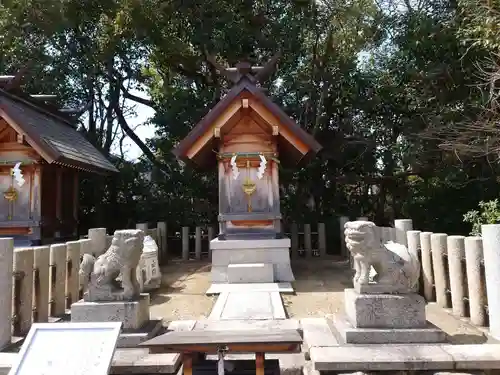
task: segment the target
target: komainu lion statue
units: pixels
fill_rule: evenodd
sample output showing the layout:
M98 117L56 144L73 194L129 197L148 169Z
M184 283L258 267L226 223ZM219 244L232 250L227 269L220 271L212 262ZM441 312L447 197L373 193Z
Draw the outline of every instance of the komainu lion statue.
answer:
M96 259L91 254L84 254L81 261L79 273L80 283L84 289L84 300L93 302L104 301L113 301L134 300L138 298L140 294L140 286L137 280L136 271L142 253L143 247L144 234L142 230L117 230L114 234L111 245L107 251ZM121 275L121 285L116 279Z
M352 253L355 269L354 284L365 286L377 284L377 288L382 293L409 293L414 292L419 280L420 272L420 264L416 255L408 251L407 247L398 243L390 242L382 245L377 228L373 222L365 221L352 221L345 224L345 239L347 248ZM371 283L370 276L370 272L371 266L376 273ZM387 290L383 291L383 286L387 286Z

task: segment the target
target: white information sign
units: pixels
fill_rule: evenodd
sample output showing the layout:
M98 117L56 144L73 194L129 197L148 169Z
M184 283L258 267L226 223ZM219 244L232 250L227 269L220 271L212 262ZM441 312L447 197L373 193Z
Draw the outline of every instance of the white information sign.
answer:
M37 323L33 324L21 348L17 361L10 370L9 375L107 375L109 371L122 324L121 322L107 322L99 323L93 322L91 323Z

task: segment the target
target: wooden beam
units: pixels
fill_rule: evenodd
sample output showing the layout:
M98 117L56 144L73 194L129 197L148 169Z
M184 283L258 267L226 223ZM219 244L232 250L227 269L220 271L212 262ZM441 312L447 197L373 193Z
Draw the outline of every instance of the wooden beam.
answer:
M211 129L204 133L190 148L186 153L186 156L190 159L192 159L214 135L214 128L221 128L232 119L231 118L237 114L240 109L242 105L241 100L237 99L217 118L211 128Z
M50 101L51 100L55 100L57 99L57 95L49 94L31 94L30 96L33 98L37 99Z

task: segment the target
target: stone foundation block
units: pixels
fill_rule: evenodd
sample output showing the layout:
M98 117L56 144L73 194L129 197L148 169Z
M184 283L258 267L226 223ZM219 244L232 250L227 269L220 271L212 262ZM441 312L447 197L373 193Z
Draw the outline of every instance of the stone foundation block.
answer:
M274 282L274 272L272 264L258 263L251 263L249 264L230 264L227 269L228 275L228 283L270 283Z
M427 325L425 313L425 299L421 296L417 294L404 294L400 295L380 294L360 294L353 289L345 289L345 309L347 317L354 328L425 328Z
M71 305L71 322L106 322L119 321L123 322L123 329L140 329L146 322L150 320L149 311L149 305L150 301L149 294L143 293L137 301L124 301L102 302L87 302L82 300Z

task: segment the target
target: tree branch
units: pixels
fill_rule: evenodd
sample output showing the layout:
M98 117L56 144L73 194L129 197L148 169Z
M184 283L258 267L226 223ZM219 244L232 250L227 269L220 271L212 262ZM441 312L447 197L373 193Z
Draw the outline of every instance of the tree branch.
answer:
M146 145L135 133L130 127L127 122L119 105L115 105L114 110L117 116L118 123L123 130L125 134L131 138L134 142L141 150L147 158L155 166L166 175L169 175L168 167L159 161L158 161L153 153Z
M124 86L122 84L121 88L124 98L131 100L135 102L143 105L148 106L154 109L154 105L153 101L132 94L128 92Z

